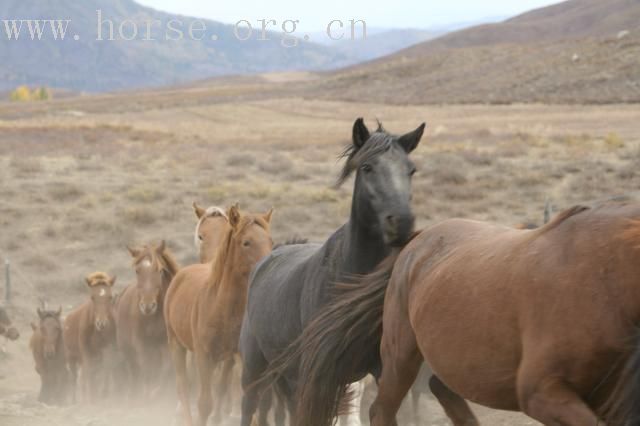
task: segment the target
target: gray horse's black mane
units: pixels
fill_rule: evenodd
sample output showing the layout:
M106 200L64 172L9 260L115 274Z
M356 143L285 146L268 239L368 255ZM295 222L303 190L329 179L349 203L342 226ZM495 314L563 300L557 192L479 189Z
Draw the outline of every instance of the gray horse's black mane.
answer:
M397 137L389 133L385 130L380 122L378 122L378 128L360 148L352 143L348 145L338 158L346 158L345 164L340 174L335 186L340 187L358 167L372 158L389 150Z
M274 246L272 250L276 250L276 249L284 246L297 245L307 244L308 243L308 239L299 237L296 236L287 240L283 243L279 243Z

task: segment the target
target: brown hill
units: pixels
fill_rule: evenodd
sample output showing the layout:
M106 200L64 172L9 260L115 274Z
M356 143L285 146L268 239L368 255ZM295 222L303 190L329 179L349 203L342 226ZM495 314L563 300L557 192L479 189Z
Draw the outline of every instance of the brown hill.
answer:
M409 104L442 103L501 103L522 102L591 103L640 102L640 0L572 0L567 2L532 11L498 24L484 25L446 35L438 39L420 44L384 58L329 74L304 90L309 96L336 99Z

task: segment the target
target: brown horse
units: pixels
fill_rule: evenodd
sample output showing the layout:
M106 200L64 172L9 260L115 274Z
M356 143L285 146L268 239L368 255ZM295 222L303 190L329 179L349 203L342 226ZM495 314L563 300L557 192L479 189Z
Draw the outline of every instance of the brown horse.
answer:
M236 205L231 207L227 214L230 226L217 253L216 258L211 264L192 265L180 270L171 283L165 305L165 315L170 348L176 372L178 394L187 424L192 425L186 370L186 350L192 351L195 355L200 385L198 406L199 412L199 425L205 425L212 410L211 377L215 365L234 357L238 351L238 338L245 309L249 274L258 261L269 253L273 245L270 234L270 224L272 213L242 215ZM218 395L222 395L228 387L230 369L225 369L219 388Z
M116 279L103 272L95 272L86 277L86 283L91 293L90 299L69 313L64 322L63 337L65 345L68 365L72 380L73 400L76 401L76 390L78 367L80 367L82 375L83 395L86 401L94 401L99 397L100 376L105 374L103 366L105 350L113 346L115 342L115 330L112 301L112 288ZM106 387L106 376L102 384Z
M229 230L229 223L227 215L221 207L211 206L205 209L194 202L193 207L198 220L195 230L194 237L194 242L199 251L200 263L206 263L214 261L217 249L222 245L222 240Z
M38 308L37 312L39 319L39 324L31 324L33 332L30 342L30 347L35 363L35 368L41 379L41 385L38 400L44 403L65 403L69 381L69 375L66 363L63 337L61 316L62 308L52 311Z
M12 324L12 322L5 308L0 306L0 336L3 336L13 341L17 340L19 337L19 333L17 329Z
M163 241L158 246L148 245L141 248L128 248L133 260L133 265L136 275L136 282L127 286L120 296L116 311L117 346L124 358L126 374L132 394L138 395L137 390L142 387L142 393L147 395L162 382L162 375L168 362L167 336L163 310L166 292L179 267Z
M330 364L343 363L340 374L358 372L357 353L364 350L363 336L378 335L368 343L372 351L379 342L382 365L378 395L370 411L372 425L394 425L397 409L413 382L424 359L435 372L429 386L455 425L477 425L477 421L463 398L497 409L518 410L545 424L564 426L596 426L602 419L610 426L640 425L640 339L640 204L610 204L591 208L576 207L561 214L544 227L529 232L468 220L450 220L423 231L401 251L395 262L387 262L334 305L306 331L304 362L309 379L303 385L307 403L298 407L303 411L314 404L310 399L338 369ZM311 352L321 345L324 351L319 357ZM309 425L329 424L315 419ZM333 321L329 332L320 330ZM341 393L333 389L334 397Z

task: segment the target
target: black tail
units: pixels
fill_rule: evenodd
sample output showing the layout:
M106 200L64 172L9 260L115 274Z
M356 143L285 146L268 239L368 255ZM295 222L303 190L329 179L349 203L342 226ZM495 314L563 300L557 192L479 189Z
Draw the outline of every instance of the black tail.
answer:
M616 426L640 426L640 332L633 341L634 346L630 355L620 373L617 385L610 397L603 410L603 416L607 425Z
M382 315L385 293L394 264L400 250L398 249L378 266L374 272L352 283L337 285L335 295L332 300L305 328L303 332L290 347L273 362L261 381L274 383L289 368L299 366L298 375L297 403L294 426L331 426L349 398L347 388L350 383L357 380L368 372L379 368L379 348L382 332Z

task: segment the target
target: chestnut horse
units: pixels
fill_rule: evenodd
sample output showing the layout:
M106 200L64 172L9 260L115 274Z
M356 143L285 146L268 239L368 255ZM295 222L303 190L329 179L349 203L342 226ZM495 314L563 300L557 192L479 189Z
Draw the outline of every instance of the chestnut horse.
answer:
M302 375L308 380L302 383L300 413L316 412L317 398L341 398L346 382L327 390L321 386L344 375L357 377L376 366L362 364L363 353L380 347L382 362L378 394L370 412L372 426L396 425L395 416L424 359L435 373L429 385L455 426L479 424L463 398L497 409L518 410L547 425L578 426L603 424L625 426L640 424L640 332L640 204L609 203L592 208L575 207L559 215L544 227L527 232L470 220L449 220L427 229L413 239L397 256L383 263L380 268L344 294L305 331ZM331 424L331 412L307 420L311 426Z
M107 386L106 373L103 368L104 352L115 344L115 328L112 304L113 300L112 289L116 279L103 272L96 272L89 275L85 280L91 294L90 299L69 313L64 322L63 337L66 350L67 362L71 376L73 394L73 400L76 401L76 391L78 367L81 369L83 394L84 399L88 401L95 401L99 397L100 375L105 379L102 385Z
M65 403L70 379L66 363L61 316L62 308L53 311L37 308L39 320L38 324L31 323L33 333L29 343L35 363L35 368L41 379L41 385L38 400L44 403Z
M12 325L12 322L5 308L0 305L0 336L3 336L10 340L14 341L19 338L19 333L17 329Z
M163 241L158 246L146 245L141 248L127 247L133 259L133 265L136 275L136 282L127 286L120 296L116 311L117 346L123 356L132 395L138 395L137 389L141 388L142 394L147 395L162 383L162 375L166 370L168 355L166 328L163 309L166 292L179 267Z
M234 357L238 351L238 338L246 303L249 274L257 262L271 251L273 243L270 234L271 211L265 214L241 214L236 204L229 209L228 214L230 228L226 234L214 260L211 264L197 264L186 267L179 271L171 283L168 291L164 310L170 349L175 368L178 394L187 424L192 425L186 369L186 350L194 352L200 384L198 406L199 411L198 424L204 426L212 410L212 372L215 366ZM218 396L227 391L229 370L225 369L219 388Z

